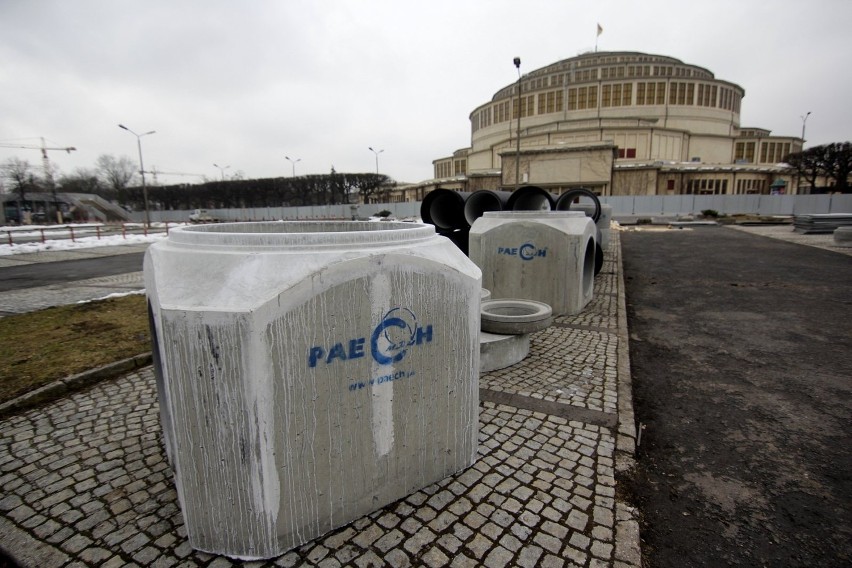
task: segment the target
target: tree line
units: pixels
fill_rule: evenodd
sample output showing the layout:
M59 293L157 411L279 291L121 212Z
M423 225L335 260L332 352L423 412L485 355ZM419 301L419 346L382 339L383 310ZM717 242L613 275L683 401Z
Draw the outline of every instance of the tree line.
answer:
M231 179L218 181L208 180L198 184L150 185L150 176L147 185L149 208L156 210L208 209L327 205L344 204L360 200L364 202L379 201L397 184L384 174L336 172L332 166L330 173L284 178L243 179L240 173ZM144 209L145 203L141 177L131 158L100 155L94 169L77 169L72 175L60 175L56 183L50 172L39 173L28 161L12 157L0 166L4 190L15 194L20 202L27 202L27 193L38 192L53 193L56 201L56 192L96 194L131 211Z
M812 147L797 153L789 154L784 161L793 167L804 182L799 185L809 185L812 193L836 192L843 193L850 193L849 177L852 172L852 143L848 142L833 143ZM824 179L825 185L821 187L817 184Z

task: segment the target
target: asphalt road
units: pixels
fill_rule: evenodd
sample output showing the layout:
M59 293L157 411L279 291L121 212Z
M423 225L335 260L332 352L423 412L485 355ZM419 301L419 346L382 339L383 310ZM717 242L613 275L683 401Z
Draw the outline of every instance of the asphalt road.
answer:
M15 290L60 283L141 271L145 252L133 253L78 260L36 263L18 266L0 268L0 292Z
M637 454L638 466L631 490L643 517L641 531L646 567L732 566L852 566L852 308L852 257L714 226L681 231L622 233L636 419L644 426Z

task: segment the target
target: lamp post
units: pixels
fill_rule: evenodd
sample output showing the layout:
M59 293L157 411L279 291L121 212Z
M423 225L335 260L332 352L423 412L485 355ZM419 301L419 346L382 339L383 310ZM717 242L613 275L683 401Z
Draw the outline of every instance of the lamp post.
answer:
M802 120L802 136L801 134L802 142L802 150L804 150L805 136L805 132L806 122L808 118L812 111L808 111L805 115L800 117Z
M375 154L376 170L376 174L378 175L379 174L378 155L384 151L383 149L379 150L375 150L371 147L367 148Z
M146 227L150 226L149 204L148 197L143 160L141 142L141 137L156 133L153 130L142 134L138 134L122 124L117 125L137 137L137 142L140 166L140 172L142 181L144 205L145 209L145 221Z
M285 156L285 159L291 162L292 168L292 177L295 177L295 164L300 161L301 161L301 157L294 160L287 156Z
M226 166L220 166L215 163L213 165L220 170L222 179L222 181L225 181L225 177L224 170L230 168L230 165Z
M516 137L517 138L516 145L516 180L515 189L518 189L520 182L520 177L519 173L520 169L520 135L521 113L521 91L522 87L521 82L521 75L520 70L521 60L519 57L515 57L513 61L518 71L518 105L517 110L518 114L517 118Z

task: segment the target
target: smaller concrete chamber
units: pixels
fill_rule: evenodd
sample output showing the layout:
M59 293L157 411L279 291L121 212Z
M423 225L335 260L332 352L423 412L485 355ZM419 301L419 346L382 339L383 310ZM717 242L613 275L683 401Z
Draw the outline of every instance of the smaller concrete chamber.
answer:
M475 222L470 231L469 256L482 270L483 286L492 291L492 299L515 298L535 300L550 305L554 316L579 314L593 297L596 243L596 227L593 221L582 212L566 211L549 212L543 211L505 211L501 212L487 212Z

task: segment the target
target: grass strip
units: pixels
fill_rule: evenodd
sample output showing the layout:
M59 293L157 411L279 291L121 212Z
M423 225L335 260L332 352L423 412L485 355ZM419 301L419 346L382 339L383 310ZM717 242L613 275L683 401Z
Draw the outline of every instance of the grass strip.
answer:
M150 343L145 295L131 295L86 303L56 307L0 319L0 404L53 381L126 358L150 351Z

